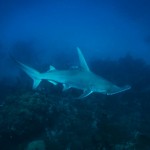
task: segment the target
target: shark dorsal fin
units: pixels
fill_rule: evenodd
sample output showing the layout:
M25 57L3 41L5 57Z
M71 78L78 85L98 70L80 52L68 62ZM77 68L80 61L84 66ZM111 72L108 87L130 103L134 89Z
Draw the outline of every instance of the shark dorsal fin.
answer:
M49 70L47 72L53 71L57 69L53 66L51 65L50 64Z
M80 62L81 67L85 70L87 71L91 71L90 70L88 66L82 53L80 49L77 47L78 54Z
M55 70L57 69L53 66L51 64L49 68L50 71Z

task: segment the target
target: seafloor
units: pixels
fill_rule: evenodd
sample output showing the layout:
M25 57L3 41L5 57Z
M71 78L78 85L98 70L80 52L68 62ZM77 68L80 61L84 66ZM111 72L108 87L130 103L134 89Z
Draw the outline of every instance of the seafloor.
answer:
M111 96L106 96L101 94L95 93L84 99L75 99L82 92L75 89L71 89L63 93L61 85L54 86L44 80L37 90L32 90L31 80L23 77L18 78L18 82L13 85L6 84L6 80L8 83L10 79L3 79L0 84L1 86L1 92L0 97L1 101L0 110L0 150L150 150L150 66L143 61L142 60L134 59L130 56L127 56L117 61L102 60L104 61L96 60L91 63L91 70L118 85L130 84L133 88L131 90Z

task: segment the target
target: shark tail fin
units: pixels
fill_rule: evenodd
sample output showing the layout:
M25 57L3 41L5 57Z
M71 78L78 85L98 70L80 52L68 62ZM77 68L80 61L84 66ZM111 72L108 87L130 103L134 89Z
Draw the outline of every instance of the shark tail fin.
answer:
M42 79L41 77L41 73L34 69L18 61L16 61L16 62L23 71L33 79L33 89L36 89L40 83Z

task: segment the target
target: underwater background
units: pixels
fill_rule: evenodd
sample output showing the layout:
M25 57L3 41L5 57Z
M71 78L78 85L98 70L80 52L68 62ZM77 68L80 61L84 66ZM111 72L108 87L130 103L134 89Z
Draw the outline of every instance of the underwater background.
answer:
M148 0L82 0L25 0L1 0L0 3L0 150L150 150L150 53L150 1ZM75 98L83 92L74 88L64 92L60 83L56 86L44 80L35 91L32 88L32 80L21 70L17 66L13 59L15 59L35 68L41 72L46 72L51 64L59 70L68 69L79 64L76 47L80 47L92 72L120 86L128 84L132 87L130 90L110 96L103 95L99 93L94 93L83 99L77 99Z

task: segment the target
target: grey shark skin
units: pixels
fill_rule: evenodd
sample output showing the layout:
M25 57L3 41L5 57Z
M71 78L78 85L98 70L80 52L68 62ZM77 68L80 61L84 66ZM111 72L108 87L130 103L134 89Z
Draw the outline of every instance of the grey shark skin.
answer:
M131 88L130 86L120 87L95 74L92 72L90 70L88 66L80 49L78 47L77 49L81 67L79 68L67 70L57 70L52 66L50 66L50 68L47 72L43 73L41 73L34 69L18 61L17 62L22 70L26 72L33 80L33 89L37 88L41 81L43 80L47 80L51 83L55 85L59 83L61 83L63 86L63 90L66 90L70 88L74 88L78 89L83 90L83 94L78 98L83 98L89 95L94 92L102 93L103 94L107 95L111 95L119 93L130 89Z

